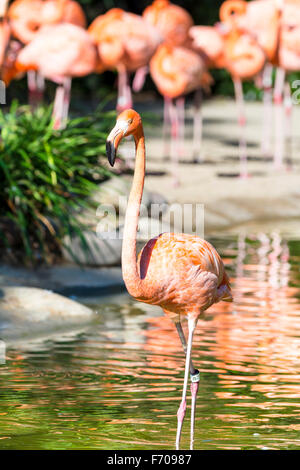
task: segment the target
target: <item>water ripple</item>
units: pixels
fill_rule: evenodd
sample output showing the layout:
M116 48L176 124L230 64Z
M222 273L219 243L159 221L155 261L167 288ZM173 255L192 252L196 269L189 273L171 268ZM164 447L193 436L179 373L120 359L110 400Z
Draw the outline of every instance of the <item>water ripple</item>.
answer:
M110 449L173 449L176 426L176 414L180 399L183 380L184 358L175 328L158 308L137 303L124 296L121 302L104 304L99 302L97 308L100 313L98 321L79 334L61 335L54 339L11 347L7 352L7 363L0 366L0 449L48 449L87 448ZM276 232L270 236L261 234L256 237L216 239L212 241L221 252L232 280L235 302L214 305L199 321L193 348L193 360L201 374L197 408L195 449L288 449L299 448L300 412L300 243L295 240L282 240ZM183 446L188 449L189 439L188 414L183 435Z

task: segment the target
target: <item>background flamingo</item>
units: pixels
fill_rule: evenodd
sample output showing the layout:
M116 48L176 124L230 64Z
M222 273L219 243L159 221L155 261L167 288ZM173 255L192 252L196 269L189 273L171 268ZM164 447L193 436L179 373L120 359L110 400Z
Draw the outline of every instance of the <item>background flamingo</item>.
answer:
M66 23L61 24L45 26L36 34L34 39L26 46L22 49L17 58L17 70L25 71L30 70L38 70L41 75L59 84L56 93L54 108L55 128L61 128L64 124L67 117L70 98L71 77L80 77L89 74L95 69L97 62L97 54L96 49L88 33L81 27Z
M190 47L199 54L204 62L207 69L212 68L219 68L224 66L224 39L218 27L214 26L192 26L189 31ZM193 146L194 162L198 163L202 161L202 131L203 127L202 118L202 90L199 89L196 95L194 115L194 133Z
M242 0L227 0L221 5L220 14L223 22L234 21L236 26L242 31L244 31L253 36L264 51L266 55L267 62L262 72L262 76L258 78L263 91L263 104L262 135L261 150L265 156L269 156L271 152L271 137L272 115L272 78L273 66L277 66L277 57L280 21L280 12L279 3L274 0L252 0L250 3Z
M165 43L160 46L150 62L150 70L151 76L159 91L164 98L164 124L164 136L166 139L166 124L170 119L171 125L171 134L172 138L171 157L174 164L178 163L179 155L178 139L179 137L179 127L182 127L184 116L182 97L186 94L197 89L201 86L205 69L204 63L198 54L184 47L175 46ZM175 183L178 183L178 175L174 165L174 171ZM194 128L194 135L200 130ZM174 99L177 101L175 106L172 104Z
M193 19L187 11L181 7L173 4L168 0L154 0L154 2L145 9L142 15L145 20L150 24L156 27L159 31L164 41L178 46L185 45L188 40L188 33L189 29L193 24ZM140 68L136 72L133 84L133 89L137 92L142 89L147 74L149 70L148 65Z
M292 103L290 86L286 79L286 75L290 72L300 71L300 1L286 0L283 5L281 17L281 22L279 38L278 57L278 65L274 96L277 111L276 114L275 131L276 141L274 159L274 164L276 169L282 169L283 163L286 140L287 136L291 141L292 113ZM285 109L285 114L283 114L283 105Z
M141 118L134 110L126 110L119 115L115 126L109 135L107 141L107 153L110 164L114 165L118 145L123 138L129 135L133 135L136 146L136 156L134 177L126 212L123 237L122 258L122 275L128 291L136 300L151 304L159 305L175 324L186 355L184 383L181 403L177 414L178 422L175 448L179 449L181 432L186 409L186 398L189 372L191 375L192 408L191 415L191 449L193 448L195 412L199 378L199 372L195 369L191 359L192 344L194 331L199 317L209 306L221 300L232 301L229 283L222 260L212 245L196 236L184 234L165 233L149 240L136 260L136 241L139 213L143 191L145 172L145 142ZM187 345L181 325L182 318L187 318L189 332Z
M176 46L187 46L189 42L189 29L194 23L190 14L183 8L170 2L169 0L156 0L144 10L143 17L147 22L158 29L165 43ZM133 83L133 89L137 92L142 89L149 67L145 66L137 70ZM180 140L179 145L181 154L183 150L184 130L184 98L180 97L177 103L180 113L181 118L179 124L179 130ZM168 143L166 139L168 128L171 124L169 117L169 113L168 105L165 101L164 117L164 126L163 131L165 146L164 154L169 154Z
M157 47L161 41L161 37L158 31L152 26L145 22L145 20L137 15L116 8L108 11L105 15L101 15L94 20L88 29L89 34L90 34L97 46L100 60L104 68L118 71L118 94L117 107L118 111L132 106L132 100L131 89L128 80L128 74L148 64Z
M42 26L52 24L62 23L62 22L74 24L86 28L86 22L85 15L79 3L72 0L15 0L10 6L8 12L8 16L11 26L13 36L24 44L29 44L35 37ZM44 89L44 79L36 70L28 70L28 79L29 99L30 103L34 105L42 100Z
M5 56L5 52L9 41L10 35L10 27L7 20L6 12L7 8L7 2L8 1L0 3L0 70L1 70L4 60Z
M243 95L242 81L248 79L255 79L262 71L266 62L266 55L264 51L257 41L254 35L246 33L238 24L236 17L237 14L242 15L246 13L246 2L236 0L223 3L220 9L220 19L225 26L224 33L224 65L230 73L233 80L238 111L238 119L240 130L240 138L239 149L241 166L240 177L247 177L247 149L245 131L246 120ZM231 13L234 7L234 14Z
M145 9L143 13L143 18L150 24L154 26L159 30L165 41L173 45L180 46L186 45L189 37L188 34L190 28L194 23L192 18L188 12L180 6L173 4L167 0L155 0L152 4Z

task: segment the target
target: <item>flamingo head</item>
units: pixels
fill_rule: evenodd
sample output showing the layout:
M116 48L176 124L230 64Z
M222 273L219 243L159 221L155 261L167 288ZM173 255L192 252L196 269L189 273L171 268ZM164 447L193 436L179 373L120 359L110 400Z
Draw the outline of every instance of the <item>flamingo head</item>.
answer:
M120 114L117 119L115 127L111 131L107 138L106 145L106 152L108 160L111 166L114 166L116 155L117 149L122 139L127 136L132 135L136 135L142 127L142 123L140 115L135 111L131 109L127 109Z

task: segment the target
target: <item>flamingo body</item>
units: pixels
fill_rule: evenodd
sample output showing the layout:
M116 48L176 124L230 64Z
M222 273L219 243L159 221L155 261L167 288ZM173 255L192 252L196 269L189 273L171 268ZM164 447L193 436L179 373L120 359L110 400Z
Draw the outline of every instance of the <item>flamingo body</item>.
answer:
M162 39L158 31L152 26L146 23L143 18L131 13L128 13L120 9L116 8L96 18L87 30L97 45L100 59L104 66L109 69L116 69L123 68L129 71L133 71L148 64L151 58Z
M0 24L0 68L1 68L4 61L6 48L9 42L10 36L10 27L7 21L2 21Z
M150 24L156 26L163 36L164 40L174 45L179 46L183 45L187 42L189 29L194 24L192 18L186 10L179 6L173 4L167 0L156 0L144 10L143 15L144 19Z
M264 51L269 61L273 63L276 59L278 43L280 16L280 12L275 1L273 0L253 0L250 2L238 2L229 0L222 5L228 5L228 13L231 5L232 5L232 12L234 12L234 20L230 17L223 16L223 20L229 22L233 21L240 30L252 35L253 37Z
M266 58L265 54L263 50L256 41L255 39L248 34L239 33L236 30L228 35L225 41L224 56L224 61L227 69L228 69L232 76L243 80L255 77L263 68L265 64Z
M10 20L13 35L22 42L26 44L33 40L40 28L44 25L66 22L79 26L84 27L86 26L86 21L84 13L80 5L76 2L72 0L15 0L11 5L8 11L8 16Z
M192 41L191 44L192 49L196 51L201 54L207 64L208 67L221 67L223 64L224 43L224 39L222 35L216 27L210 26L194 26L190 28L189 35Z
M150 73L160 93L164 96L171 98L175 98L188 93L200 87L201 85L202 75L204 71L204 64L202 59L194 52L184 47L172 46L168 44L161 44L150 62Z
M282 14L279 44L278 60L280 67L287 71L300 71L300 2L288 1L284 3Z
M59 81L60 77L76 77L83 76L92 72L96 66L97 60L97 56L95 47L88 34L83 28L67 23L61 23L61 24L45 26L41 28L32 41L22 49L17 58L17 67L21 70L38 70L45 77L55 81Z
M169 314L186 315L193 311L197 316L213 304L222 300L231 299L229 282L221 259L214 247L209 243L196 236L186 234L164 233L149 241L144 247L138 257L138 267L141 279L143 279L143 291L141 301L159 306Z

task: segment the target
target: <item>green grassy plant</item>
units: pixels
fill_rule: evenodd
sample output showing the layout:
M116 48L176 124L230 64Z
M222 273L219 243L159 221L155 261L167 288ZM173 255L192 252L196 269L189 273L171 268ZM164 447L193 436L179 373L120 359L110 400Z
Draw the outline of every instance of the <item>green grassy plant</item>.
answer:
M82 235L84 228L75 215L93 204L89 197L98 184L110 176L110 172L105 162L105 140L115 118L115 113L98 110L93 115L69 120L64 130L53 130L52 107L40 107L33 111L27 106L20 107L17 102L13 102L8 112L0 112L0 245L3 259L3 254L19 262L34 264L38 262L50 262L60 256L64 236L78 234L81 238L84 246L85 241Z

